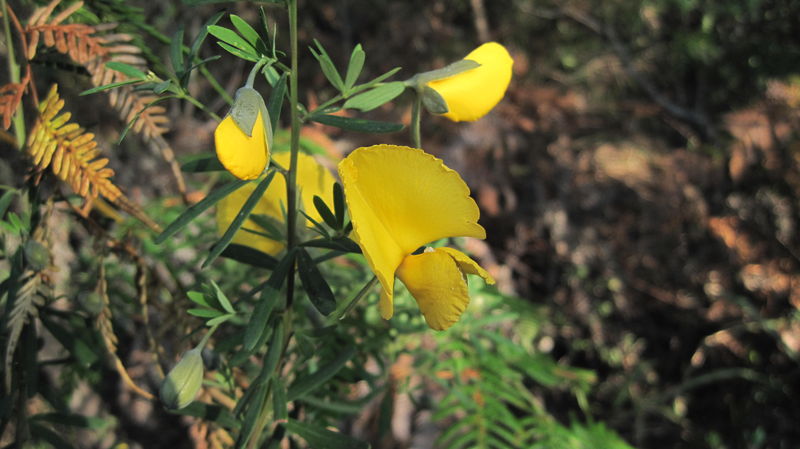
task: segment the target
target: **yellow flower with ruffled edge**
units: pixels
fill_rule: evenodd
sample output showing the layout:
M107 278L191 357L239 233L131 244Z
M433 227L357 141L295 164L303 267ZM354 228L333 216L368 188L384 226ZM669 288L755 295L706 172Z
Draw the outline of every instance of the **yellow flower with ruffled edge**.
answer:
M217 127L214 134L217 157L221 163L228 171L239 179L250 180L258 178L264 171L270 159L270 146L272 138L272 133L269 115L261 95L254 88L245 86L239 89L236 94L233 106L228 114Z
M511 79L512 73L513 60L504 46L495 42L489 42L480 46L467 55L464 59L477 62L480 66L446 78L429 82L427 86L435 90L444 100L449 110L442 115L454 121L475 121L489 112L504 96Z
M319 222L323 221L313 204L314 195L321 197L327 205L333 204L332 186L336 182L329 170L318 163L313 157L299 152L297 163L297 180L300 191L302 206L308 215ZM286 208L286 188L285 179L281 176L275 176L264 194L251 213L251 215L265 215L279 222L283 222ZM234 236L232 243L244 245L271 255L276 255L285 248L285 244L267 237L247 230L247 229L264 234L265 230L249 217ZM225 232L245 202L256 187L256 183L248 183L218 202L216 216L217 230L220 235ZM275 161L285 167L289 167L290 153L284 152L272 157Z
M491 284L495 281L485 270L463 253L450 248L427 248L422 254L411 254L424 245L443 238L461 236L485 238L485 230L478 223L479 209L469 194L469 189L457 172L445 166L442 161L419 149L389 145L377 145L357 149L339 163L338 169L353 226L353 237L361 249L382 287L379 309L382 317L388 320L393 314L394 278L398 277L416 300L429 326L436 330L445 330L457 321L469 303L465 274L477 274Z

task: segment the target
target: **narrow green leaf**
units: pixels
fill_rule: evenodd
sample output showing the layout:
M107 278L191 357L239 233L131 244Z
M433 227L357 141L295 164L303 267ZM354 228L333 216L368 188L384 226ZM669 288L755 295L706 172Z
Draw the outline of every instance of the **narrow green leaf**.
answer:
M168 225L166 229L154 239L155 244L160 244L179 231L195 218L201 213L212 206L231 193L249 182L250 181L236 180L221 187L211 193L202 200L186 209L178 218Z
M327 125L349 130L368 133L390 133L399 131L403 129L403 125L396 123L375 121L363 119L359 119L323 114L318 115L313 115L309 118L313 121Z
M83 416L77 414L52 412L50 413L42 413L30 417L30 421L42 421L60 425L83 428L87 429L98 430L108 426L109 422L105 419Z
M406 86L404 82L396 81L379 86L366 92L350 98L342 105L346 109L358 109L365 112L372 110L392 100L404 92Z
M183 43L184 31L183 26L179 26L178 30L174 34L170 43L170 57L174 72L180 78L185 69L185 66L183 56Z
M15 196L17 192L14 190L7 190L0 198L0 217L3 217L8 208L13 200L14 194Z
M172 80L166 80L156 84L152 89L154 93L160 95L164 93L165 91L169 90L172 84ZM150 106L152 105L148 105L148 107Z
M208 28L209 33L224 42L249 54L256 55L257 53L255 48L244 38L232 30L218 25L210 25Z
M273 131L278 129L279 120L287 89L287 73L283 73L273 88L267 103L267 109L270 117Z
M226 312L233 314L236 312L232 305L230 301L215 281L211 280L210 279L210 283L214 292L216 299Z
M274 376L272 385L273 389L272 395L273 401L273 411L275 420L285 420L288 418L286 394L286 389L285 385L279 376Z
M204 262L201 268L205 268L219 256L230 243L236 233L253 210L274 177L276 172L272 170L259 183L249 197L224 234L214 245L211 249L210 253Z
M396 67L366 83L359 85L355 86L350 93L352 95L369 89L377 85L395 74L402 69L400 67Z
M282 424L288 431L300 437L306 441L310 447L314 448L337 449L367 449L370 447L367 443L317 425L312 424L289 419L287 422Z
M352 51L345 78L345 91L349 92L355 84L359 75L360 75L364 65L365 59L365 53L360 44L357 44Z
M296 379L294 383L288 388L287 397L287 401L293 401L311 392L326 382L339 372L345 365L356 353L355 346L350 345L343 349L336 358L326 365L320 368L315 372L309 375Z
M344 83L340 75L333 62L322 45L318 40L314 39L314 42L317 47L316 51L310 46L310 50L315 58L317 59L324 74L329 81L335 88L341 92L345 91Z
M334 213L335 213L336 219L337 224L336 229L342 229L344 225L344 222L346 214L346 204L343 189L341 185L337 181L333 185Z
M348 238L344 237L337 238L325 239L324 238L307 241L300 244L299 246L329 249L350 253L361 253L361 249L355 242Z
M314 261L305 249L298 250L298 273L310 301L320 313L326 316L335 310L336 306L335 297L328 284Z
M200 30L198 34L195 38L192 44L189 55L189 61L193 61L197 55L201 45L206 38L208 34L208 26L215 25L220 19L224 14L223 10L215 14L204 23Z
M240 35L241 35L246 39L249 44L255 48L259 39L259 36L256 30L252 28L249 24L238 16L233 14L230 15L230 20Z
M36 438L46 442L55 449L74 449L76 448L63 438L62 436L48 428L33 421L30 425L30 431ZM40 446L31 444L30 447L38 447Z
M79 96L91 95L92 94L112 89L122 86L139 83L141 82L141 79L129 79L124 81L116 82L112 83L101 86L95 87L84 91L79 94Z
M192 308L187 310L187 313L194 316L202 318L215 318L219 316L223 315L223 312L213 309L201 308Z
M271 313L278 301L278 296L291 266L294 262L294 252L288 252L276 266L260 296L258 303L255 308L252 316L245 330L243 343L245 350L252 351L256 349L256 344L261 338L269 319Z
M192 173L220 171L225 170L224 166L219 161L216 155L206 155L187 161L181 165L181 170L185 172Z
M106 62L105 66L110 69L120 72L132 78L144 79L147 78L147 74L139 69L131 65L125 63L114 61Z
M256 267L268 269L273 269L277 263L277 258L248 246L232 243L220 254L220 257L228 258L236 261L242 263Z
M334 229L338 229L337 226L337 221L336 217L321 197L315 195L313 199L314 206L327 225Z
M244 51L224 42L218 41L218 45L230 53L242 59L247 60L253 62L258 62L259 58L255 53L251 53Z
M226 321L233 319L236 315L234 314L225 314L218 317L211 319L206 322L206 326L208 327L212 327L220 324Z

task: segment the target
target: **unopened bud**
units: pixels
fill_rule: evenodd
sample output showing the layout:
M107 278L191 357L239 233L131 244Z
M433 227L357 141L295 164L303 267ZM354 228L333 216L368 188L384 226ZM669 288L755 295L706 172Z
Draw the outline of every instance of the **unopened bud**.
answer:
M194 400L202 385L204 370L203 362L200 348L196 348L186 352L176 366L169 372L161 386L160 393L160 399L165 406L170 409L180 409L186 407Z
M47 268L50 263L50 253L46 246L35 240L29 240L25 242L23 250L25 258L30 268L36 271L41 271Z

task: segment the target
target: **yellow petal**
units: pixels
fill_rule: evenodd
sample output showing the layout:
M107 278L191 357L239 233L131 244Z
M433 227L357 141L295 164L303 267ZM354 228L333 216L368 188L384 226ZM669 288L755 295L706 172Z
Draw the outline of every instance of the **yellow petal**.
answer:
M427 84L439 93L448 105L449 111L444 115L452 121L474 121L485 115L503 98L511 78L513 61L505 47L495 42L490 42L479 46L463 59L472 60L479 63L480 67L460 73L451 77L431 82Z
M462 272L469 274L477 275L484 279L487 283L491 285L495 283L494 278L485 270L473 260L465 254L457 250L446 247L436 249L443 251L452 257Z
M222 164L228 171L239 179L248 180L255 179L261 175L269 161L269 151L262 114L259 111L252 130L251 136L249 136L237 126L230 114L219 124L215 131L215 142L217 157Z
M297 181L300 189L303 206L307 213L316 219L321 220L313 205L313 196L317 195L323 198L329 206L333 204L332 193L332 186L335 181L331 173L311 156L299 152L298 157L298 171ZM272 181L259 202L253 210L252 214L266 215L280 222L285 222L283 213L286 209L286 185L283 176L277 174ZM249 183L229 195L217 204L217 225L219 234L224 233L256 186L256 183ZM266 231L256 224L253 220L248 218L244 223L241 229L234 236L233 243L242 244L272 255L276 255L284 248L284 244L254 233L244 230L249 229L264 233ZM289 167L290 153L284 152L275 155L273 159L283 167Z
M381 283L390 306L395 272L404 257L426 243L446 237L463 236L485 238L485 231L477 222L479 215L478 207L469 196L469 189L457 173L444 165L442 161L420 150L401 146L378 145L357 149L339 164L339 173L342 180L349 211L354 227L353 233L373 271Z
M468 305L469 299L465 276L454 259L449 253L438 248L431 252L427 252L417 255L410 255L405 258L397 271L398 278L405 284L409 291L416 300L427 323L433 330L445 330L457 321Z

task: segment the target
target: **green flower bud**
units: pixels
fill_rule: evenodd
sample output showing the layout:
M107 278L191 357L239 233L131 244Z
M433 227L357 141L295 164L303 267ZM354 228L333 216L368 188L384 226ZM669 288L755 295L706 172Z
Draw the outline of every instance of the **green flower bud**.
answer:
M160 399L165 406L170 409L180 409L186 407L194 400L202 385L204 370L203 362L201 352L202 348L196 348L186 352L180 361L169 373L162 384L160 390Z

